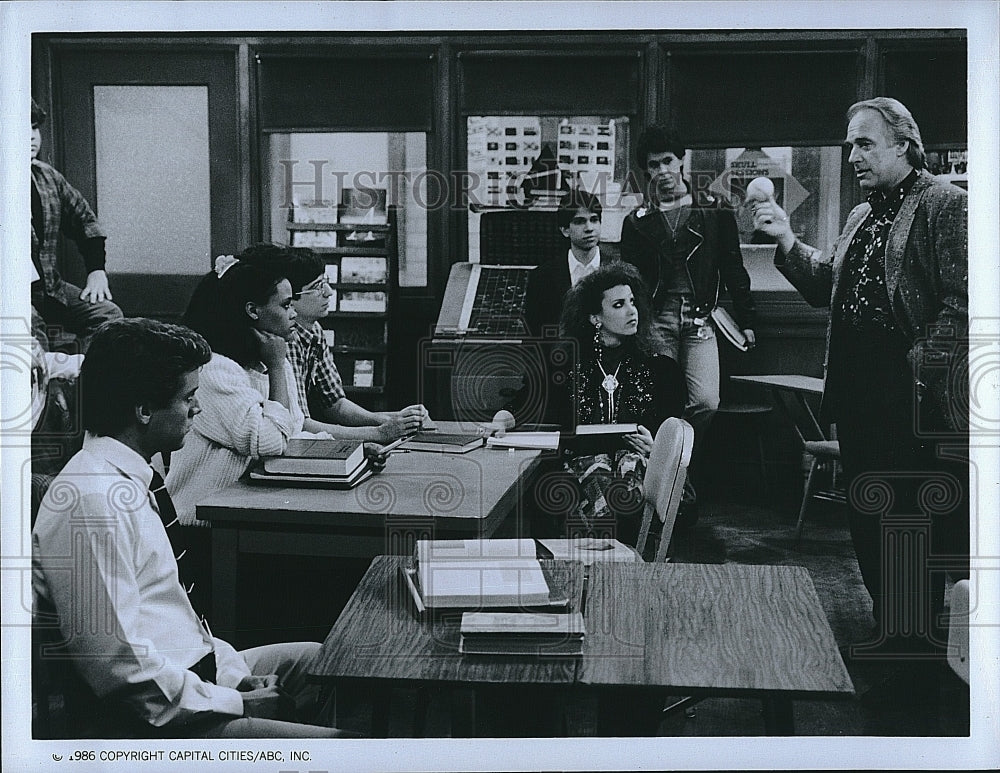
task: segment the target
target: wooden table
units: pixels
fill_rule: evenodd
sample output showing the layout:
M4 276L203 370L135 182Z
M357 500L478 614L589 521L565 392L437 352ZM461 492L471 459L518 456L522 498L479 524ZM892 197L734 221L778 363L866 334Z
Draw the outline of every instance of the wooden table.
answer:
M197 518L209 520L212 527L212 624L216 634L226 639L235 633L239 562L241 554L257 554L369 558L383 553L411 555L416 538L491 538L521 500L524 488L539 461L540 451L496 451L483 448L464 454L413 452L392 454L384 471L350 490L342 491L265 485L242 480L202 501L197 507Z
M771 392L775 401L789 417L803 442L808 439L828 440L829 438L806 400L806 396L822 396L824 385L822 378L791 374L782 374L778 375L746 375L730 376L731 381L761 385L767 387ZM787 407L783 399L783 394L789 394L795 399L808 423L808 428L803 429ZM814 436L807 438L806 434Z
M438 684L455 686L522 685L574 686L606 697L671 693L698 696L739 696L760 698L764 702L767 732L786 735L793 731L791 700L841 698L853 696L853 687L807 570L801 567L699 564L600 563L587 568L586 634L583 657L467 657L457 653L457 617L420 621L399 581L399 568L407 559L390 555L376 558L326 640L310 676L326 683L361 681L375 689L391 684L415 686ZM467 717L453 717L453 735L474 732ZM542 562L572 572L584 572L580 563Z

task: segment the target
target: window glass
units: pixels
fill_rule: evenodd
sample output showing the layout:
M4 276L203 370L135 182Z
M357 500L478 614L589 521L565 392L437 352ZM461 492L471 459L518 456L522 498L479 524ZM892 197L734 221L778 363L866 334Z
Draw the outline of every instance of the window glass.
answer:
M101 223L112 237L107 240L107 268L116 273L199 274L210 265L211 229L208 99L207 86L128 86L94 85L94 115L97 203Z
M741 147L689 151L685 166L692 185L734 205L746 265L755 290L792 290L792 286L773 268L773 249L753 246L769 239L753 232L752 215L745 203L746 184L755 177L768 177L774 184L776 201L788 212L793 231L805 243L827 250L833 246L842 226L841 202L842 146L836 145L812 147Z
M623 218L635 203L627 181L629 170L629 119L625 117L593 116L566 116L496 115L467 117L467 177L469 259L476 262L480 256L480 217L482 213L499 209L553 210L565 191L579 187L598 195L604 208L602 241L618 241Z
M265 134L267 166L265 203L268 208L270 240L291 244L288 222L294 217L308 216L315 222L342 222L350 204L359 202L358 193L364 192L360 199L378 201L368 214L374 222L384 222L384 206L396 206L399 286L427 286L427 135L421 132L299 132Z

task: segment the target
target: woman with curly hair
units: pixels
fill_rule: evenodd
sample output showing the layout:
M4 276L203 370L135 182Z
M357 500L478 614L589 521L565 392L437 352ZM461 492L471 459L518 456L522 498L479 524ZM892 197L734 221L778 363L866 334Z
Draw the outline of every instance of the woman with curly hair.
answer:
M649 295L637 271L630 264L615 262L600 267L578 282L566 295L560 325L562 336L575 342L576 358L567 378L550 380L563 383L555 397L555 416L563 431L571 431L579 424L636 423L638 432L624 436L624 447L602 449L597 453L577 451L569 443L563 466L579 484L567 531L583 530L587 535L607 535L611 527L620 541L634 543L643 507L642 484L655 433L666 418L682 416L687 397L684 379L677 362L657 353L657 338L653 330ZM511 424L513 416L505 411L493 418L495 422Z

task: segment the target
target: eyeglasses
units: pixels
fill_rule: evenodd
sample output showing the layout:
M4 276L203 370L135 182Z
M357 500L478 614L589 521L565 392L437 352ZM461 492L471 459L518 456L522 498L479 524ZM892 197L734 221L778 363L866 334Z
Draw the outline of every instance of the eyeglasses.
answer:
M293 300L299 300L303 295L318 294L325 294L332 291L332 287L330 283L325 277L322 277L309 285L308 285L298 292L293 294Z

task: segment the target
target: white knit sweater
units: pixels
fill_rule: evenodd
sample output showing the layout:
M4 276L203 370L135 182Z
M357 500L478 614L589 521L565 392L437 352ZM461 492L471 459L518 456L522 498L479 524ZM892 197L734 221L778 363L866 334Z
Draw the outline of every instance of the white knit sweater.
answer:
M290 364L285 361L285 374L292 406L291 410L268 398L269 388L268 376L241 366L229 358L213 353L212 359L203 367L196 395L202 410L195 418L182 448L172 454L166 484L175 505L180 522L185 525L209 526L208 522L196 520L195 505L215 492L230 485L242 476L253 459L283 453L288 439L302 430L304 417L297 401L294 377Z

